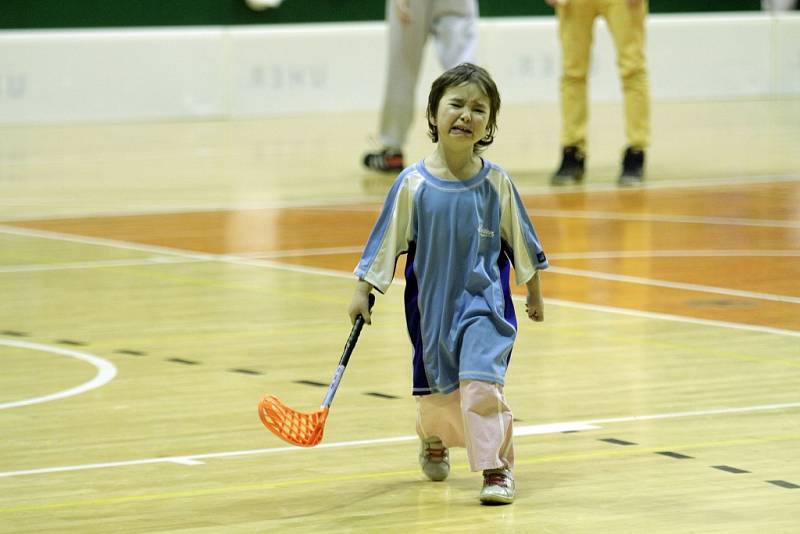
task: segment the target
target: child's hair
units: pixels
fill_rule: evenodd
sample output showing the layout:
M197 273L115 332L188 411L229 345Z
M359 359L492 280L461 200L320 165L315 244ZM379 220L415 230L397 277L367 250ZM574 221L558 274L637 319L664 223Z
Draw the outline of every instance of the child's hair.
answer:
M484 68L470 63L463 63L446 71L433 82L429 96L427 110L427 118L430 138L435 144L439 138L437 126L433 125L440 101L446 90L451 87L459 86L469 83L475 83L490 100L490 112L485 136L474 145L474 153L481 152L493 142L495 132L497 128L497 116L499 112L501 100L497 87L490 75Z

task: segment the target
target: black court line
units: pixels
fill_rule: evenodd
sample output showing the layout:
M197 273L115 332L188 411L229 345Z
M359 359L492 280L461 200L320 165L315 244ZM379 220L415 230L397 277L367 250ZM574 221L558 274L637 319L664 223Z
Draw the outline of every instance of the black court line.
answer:
M90 343L75 340L65 339L59 339L54 342L62 345L79 346L86 346ZM113 353L135 356L147 356L146 352L130 349L118 349ZM201 362L180 358L165 358L166 361L188 365L199 365ZM29 333L11 330L1 330L0 335L19 337L30 337ZM228 371L251 375L262 375L263 373L254 370L236 368ZM327 384L323 384L310 381L300 381L298 382L312 385L327 386ZM397 398L390 396L385 396L388 398Z
M184 364L189 365L197 365L201 362L179 358L167 358L166 361L167 361Z
M599 441L607 442L607 443L624 446L630 446L637 445L637 443L627 441L613 438L606 438L604 439L599 439Z
M731 473L736 474L746 473L750 473L750 471L745 470L730 466L724 465L714 465L716 466L711 466L712 468Z
M308 380L296 380L298 381L294 381L294 383L299 384L315 386L320 387L327 387L330 385L329 384Z
M80 341L65 339L58 339L60 340L56 340L56 343L64 345L77 346L85 346L89 344L81 341Z
M115 351L115 353L136 356L145 356L146 354L147 353L141 351L128 349L120 349Z
M767 482L774 485L788 489L800 489L800 485L795 484L787 481L781 480L769 480L765 482Z
M3 330L5 331L0 331L0 334L3 335L17 337L29 337L30 334L23 332L16 331L10 330Z
M264 374L258 371L247 369L243 369L238 368L234 369L230 369L229 371L239 373L251 375L259 375Z
M655 452L657 454L665 456L676 459L693 459L693 457L679 453L670 451L663 451L659 452Z
M385 399L399 399L399 397L393 395L376 392L366 392L365 395L367 395Z

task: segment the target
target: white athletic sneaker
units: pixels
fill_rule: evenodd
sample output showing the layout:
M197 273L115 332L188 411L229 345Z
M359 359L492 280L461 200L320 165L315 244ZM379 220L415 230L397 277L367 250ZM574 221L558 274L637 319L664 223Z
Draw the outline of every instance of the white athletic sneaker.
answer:
M480 493L479 498L482 503L493 504L509 504L513 503L515 495L515 486L512 472L508 469L499 469L483 470L484 483Z
M448 477L450 469L448 449L444 446L440 438L434 436L421 440L419 458L420 464L425 475L432 481L443 481Z

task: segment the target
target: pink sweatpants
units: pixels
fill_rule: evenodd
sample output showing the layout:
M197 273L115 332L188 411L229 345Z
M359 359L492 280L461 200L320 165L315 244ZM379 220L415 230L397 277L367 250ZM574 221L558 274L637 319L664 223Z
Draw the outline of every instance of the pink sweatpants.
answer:
M481 381L465 380L460 382L460 389L448 394L434 394L417 397L417 433L422 439L434 436L439 437L446 447L466 447L471 470L476 471L499 468L512 468L514 458L512 437L513 433L512 413L504 397L502 387L496 384Z

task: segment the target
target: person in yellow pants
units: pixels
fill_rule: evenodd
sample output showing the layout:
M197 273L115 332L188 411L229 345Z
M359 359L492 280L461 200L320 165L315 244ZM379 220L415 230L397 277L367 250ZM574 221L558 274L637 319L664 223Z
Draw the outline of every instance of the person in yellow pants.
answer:
M645 21L648 10L647 0L544 0L555 9L559 23L559 32L562 51L561 105L562 121L561 143L563 148L562 163L550 181L554 185L576 184L583 180L586 156L588 111L587 96L587 78L589 70L594 21L600 14L604 17L616 47L618 68L624 97L624 108L628 145L625 150L618 182L622 186L638 185L644 178L645 152L649 144L650 117L649 86L645 52Z

